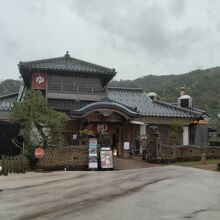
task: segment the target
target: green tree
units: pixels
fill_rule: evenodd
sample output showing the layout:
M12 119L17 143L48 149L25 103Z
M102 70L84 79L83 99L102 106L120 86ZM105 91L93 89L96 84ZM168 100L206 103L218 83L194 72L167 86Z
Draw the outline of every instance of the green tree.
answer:
M27 90L23 101L14 105L11 120L14 123L18 123L20 126L20 134L23 138L26 146L31 147L38 145L44 148L48 146L61 146L63 143L63 137L62 132L67 121L67 116L63 113L58 112L49 107L46 99L42 95L41 91L31 90Z
M0 83L0 95L6 95L6 94L18 92L19 88L21 84L21 81L19 80L18 80L9 79L5 80L1 82Z
M209 123L210 127L216 129L218 136L220 136L220 118L218 117L212 117L210 122Z

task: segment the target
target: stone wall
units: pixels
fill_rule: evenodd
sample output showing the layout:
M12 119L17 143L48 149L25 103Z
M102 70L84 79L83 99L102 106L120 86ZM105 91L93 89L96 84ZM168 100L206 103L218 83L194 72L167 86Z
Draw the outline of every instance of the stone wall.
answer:
M192 146L193 145L185 146L176 146L162 145L160 151L161 158L161 162L168 162L185 161L200 160L203 153L204 154L205 154L207 159L216 158L220 158L220 147L206 146L208 147Z
M88 147L84 146L66 146L68 147L49 148L45 149L45 154L44 158L38 160L37 163L37 167L38 169L49 170L64 170L65 168L68 170L77 170L88 169Z
M161 125L159 126L158 126L160 137L160 142L164 144L170 144L171 142L170 135L171 137L171 126L169 125ZM182 141L181 139L180 141Z
M146 139L141 139L140 142L140 146L142 147L143 151L143 159L149 162L169 162L184 161L201 160L202 153L203 154L205 154L207 159L212 158L220 158L220 146L200 146L192 145L184 146L180 145L176 146L167 145L163 143L161 145L161 142L160 137L158 137L152 133L153 134L149 135Z

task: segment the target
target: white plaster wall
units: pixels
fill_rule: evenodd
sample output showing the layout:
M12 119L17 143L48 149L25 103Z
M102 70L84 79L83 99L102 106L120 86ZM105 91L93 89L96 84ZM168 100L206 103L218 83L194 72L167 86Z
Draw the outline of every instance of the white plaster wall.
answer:
M189 126L183 126L183 145L189 145Z

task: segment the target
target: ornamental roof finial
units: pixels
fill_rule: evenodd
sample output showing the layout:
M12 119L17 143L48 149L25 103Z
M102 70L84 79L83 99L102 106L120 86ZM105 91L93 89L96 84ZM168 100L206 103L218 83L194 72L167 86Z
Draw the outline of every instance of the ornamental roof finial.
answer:
M69 58L70 57L69 52L67 49L65 56L65 58Z

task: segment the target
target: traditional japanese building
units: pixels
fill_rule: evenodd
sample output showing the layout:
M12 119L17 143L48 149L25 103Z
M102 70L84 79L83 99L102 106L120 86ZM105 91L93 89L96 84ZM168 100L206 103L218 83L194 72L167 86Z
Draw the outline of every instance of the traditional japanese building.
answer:
M201 130L195 129L196 126L202 118L204 124L208 123L204 119L207 114L203 111L192 108L182 96L184 102L179 99L179 106L173 105L159 101L157 97L152 94L148 96L141 88L116 88L108 87L108 83L116 74L115 69L108 68L73 58L67 53L62 57L25 62L18 63L19 71L24 81L24 85L19 93L0 98L0 105L2 109L6 106L10 106L14 101L21 101L24 90L31 88L41 90L51 107L58 111L66 112L69 117L68 123L63 133L66 141L68 145L72 144L74 145L80 143L79 130L88 129L93 131L95 135L99 138L100 134L108 134L112 148L119 156L123 156L124 142L129 143L131 149L135 149L136 153L140 153L139 142L147 136L151 128L160 136L160 142L166 144L170 144L170 139L171 125L174 119L180 119L183 125L183 132L181 144L185 145L194 144L207 145L206 137L201 132ZM4 105L10 98L9 104ZM204 136L201 142L201 135ZM184 107L180 104L184 103Z

